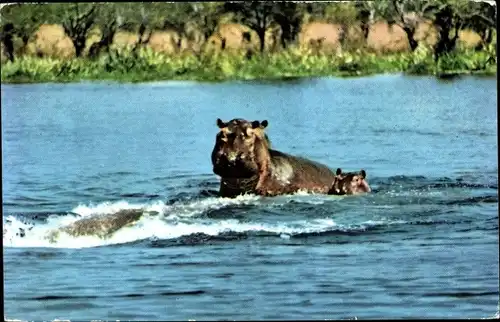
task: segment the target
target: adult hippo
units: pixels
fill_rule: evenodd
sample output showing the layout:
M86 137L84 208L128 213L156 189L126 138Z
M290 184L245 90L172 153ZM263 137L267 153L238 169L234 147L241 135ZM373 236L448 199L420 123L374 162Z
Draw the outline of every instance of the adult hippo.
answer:
M226 123L217 118L217 125L220 130L216 137L215 145L211 156L214 173L221 177L220 192L220 197L234 197L241 194L250 193L265 196L273 196L293 193L301 190L313 193L327 194L337 175L325 165L301 157L295 156L271 149L269 138L264 130L268 125L268 120L251 122L243 119L234 119Z
M342 172L341 168L336 169L336 176L328 193L334 195L355 195L359 194L368 193L372 191L366 180L366 172L363 168L358 172Z

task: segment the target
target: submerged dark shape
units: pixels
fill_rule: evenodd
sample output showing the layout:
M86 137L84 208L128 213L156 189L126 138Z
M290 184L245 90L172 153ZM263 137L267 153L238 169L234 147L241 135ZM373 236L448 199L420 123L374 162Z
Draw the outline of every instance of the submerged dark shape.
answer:
M214 173L221 177L219 194L223 197L234 197L241 194L250 193L266 196L273 196L292 193L302 190L312 193L327 194L336 176L332 170L325 165L300 157L290 155L270 148L270 140L264 131L269 121L249 121L242 119L234 119L226 123L217 118L217 124L220 130L216 137L216 141L211 156Z
M366 180L366 171L362 169L358 172L351 172L343 173L340 167L336 171L336 176L328 193L334 195L349 195L367 193L371 192L371 189Z
M141 209L125 209L112 214L102 215L96 215L86 218L81 219L69 225L53 231L49 234L48 238L51 242L55 242L61 231L75 237L84 236L97 236L101 238L106 238L111 237L111 235L121 228L132 225L140 219L143 215L147 213L145 210Z

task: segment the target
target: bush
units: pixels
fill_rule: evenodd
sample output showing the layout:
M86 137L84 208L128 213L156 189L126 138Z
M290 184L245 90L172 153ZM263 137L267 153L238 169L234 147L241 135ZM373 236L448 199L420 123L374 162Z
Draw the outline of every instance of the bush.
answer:
M464 73L469 72L496 73L496 48L492 46L486 50L477 52L471 49L463 51L456 51L442 56L436 64L430 49L426 47L418 48L414 53L402 53L379 55L358 50L350 53L332 54L315 53L307 49L291 48L281 52L249 55L245 52L206 54L195 55L188 52L172 55L155 52L147 47L134 51L130 48L112 50L109 55L102 55L97 61L83 58L63 59L22 57L13 62L6 62L2 67L1 76L2 82L63 82L83 80L112 80L132 82L176 79L183 80L216 81L226 80L277 79L299 77L369 75L367 74L401 72L420 75L437 75L449 73Z

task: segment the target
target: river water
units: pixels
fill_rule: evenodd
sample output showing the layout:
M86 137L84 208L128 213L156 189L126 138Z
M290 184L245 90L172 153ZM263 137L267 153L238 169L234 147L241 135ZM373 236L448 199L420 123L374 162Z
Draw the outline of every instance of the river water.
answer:
M382 75L370 77L305 79L282 82L232 82L212 84L189 82L161 82L134 84L104 83L1 85L4 296L5 317L29 320L69 319L74 320L179 320L427 318L481 318L498 316L499 292L497 92L496 78L465 77L453 80L395 75ZM342 197L304 194L266 198L249 195L232 199L217 198L218 179L212 172L210 156L217 130L216 119L240 118L269 121L267 132L275 149L309 158L346 171L366 170L373 194ZM77 237L61 234L53 244L45 238L49 231L90 215L104 215L132 208L158 211L104 240L96 236Z

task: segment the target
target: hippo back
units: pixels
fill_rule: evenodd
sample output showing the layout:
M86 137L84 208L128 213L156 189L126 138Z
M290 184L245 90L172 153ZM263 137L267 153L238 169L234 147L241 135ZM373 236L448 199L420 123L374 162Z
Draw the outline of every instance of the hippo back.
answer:
M335 177L335 173L327 166L318 162L310 160L304 157L299 156L295 156L275 150L270 150L271 160L271 175L282 185L286 183L293 190L298 190L302 189L322 193L327 193Z

